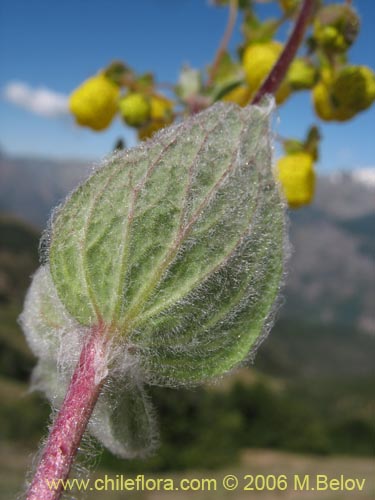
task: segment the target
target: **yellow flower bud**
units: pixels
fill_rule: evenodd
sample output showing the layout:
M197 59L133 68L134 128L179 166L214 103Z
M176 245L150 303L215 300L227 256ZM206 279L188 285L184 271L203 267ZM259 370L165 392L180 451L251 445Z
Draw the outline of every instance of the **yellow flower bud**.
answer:
M321 26L317 23L314 31L315 37L319 44L326 48L333 49L339 52L348 49L343 36L334 26Z
M141 126L149 120L151 111L151 107L149 99L142 94L137 92L131 92L121 99L119 103L119 107L121 115L124 121L129 125L135 127Z
M290 207L295 208L308 204L312 201L315 187L315 173L313 167L313 159L311 155L305 152L300 152L293 154L287 155L278 160L276 168L276 174L281 184L285 196Z
M317 14L314 23L314 30L313 32L314 38L319 45L330 52L344 52L350 47L358 35L360 22L358 16L349 5L339 4L332 4L322 7Z
M76 121L79 125L90 127L94 130L99 131L108 127L117 112L117 103L120 91L118 86L111 81L102 73L87 80L72 93L69 99L69 106L70 110L75 117Z
M243 69L244 67L246 81L251 92L251 97L253 97L269 73L276 62L283 48L282 44L278 42L273 41L265 43L257 43L249 45L244 51L243 60ZM277 104L282 104L287 98L291 91L289 84L285 78L275 95L275 97Z

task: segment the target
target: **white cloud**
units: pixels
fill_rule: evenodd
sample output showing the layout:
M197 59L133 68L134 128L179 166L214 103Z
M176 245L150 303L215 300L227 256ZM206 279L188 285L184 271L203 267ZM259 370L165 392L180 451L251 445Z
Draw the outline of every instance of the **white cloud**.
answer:
M367 186L368 187L374 188L375 186L375 167L361 167L363 168L358 168L352 171L352 176L354 180Z
M7 84L3 90L3 95L4 99L22 108L42 116L49 117L58 117L68 113L68 98L66 95L52 91L44 87L32 88L27 83L14 81Z

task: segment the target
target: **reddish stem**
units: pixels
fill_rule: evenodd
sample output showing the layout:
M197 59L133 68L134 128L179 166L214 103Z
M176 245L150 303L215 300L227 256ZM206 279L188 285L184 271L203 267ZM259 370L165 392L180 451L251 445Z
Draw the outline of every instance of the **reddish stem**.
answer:
M41 458L26 497L27 500L56 500L60 498L63 488L62 480L65 480L68 476L80 442L100 392L104 380L102 374L106 364L105 347L105 342L102 325L93 328L90 335L82 348L81 354L70 383L67 393L51 430Z
M278 60L273 67L271 71L259 89L252 102L252 104L256 104L267 94L274 94L283 80L291 63L294 58L304 36L314 6L315 0L303 0L300 11L292 32Z

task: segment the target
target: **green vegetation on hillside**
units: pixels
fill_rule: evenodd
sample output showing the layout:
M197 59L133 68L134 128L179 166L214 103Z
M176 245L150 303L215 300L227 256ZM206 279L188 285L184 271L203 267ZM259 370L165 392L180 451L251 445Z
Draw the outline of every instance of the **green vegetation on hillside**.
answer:
M371 454L374 437L374 428L372 424L372 367L374 339L355 330L284 319L277 323L271 335L259 350L254 368L242 370L224 382L212 386L181 390L154 388L150 391L160 418L162 446L156 454L145 462L133 462L119 461L108 453L103 453L102 464L114 470L140 471L197 468L215 468L237 460L243 447L263 447L307 453L328 454L332 453ZM38 263L37 255L38 235L30 228L12 219L0 217L0 272L2 287L2 300L0 304L0 396L2 403L0 411L0 441L30 447L40 439L49 420L48 404L37 394L28 392L29 376L35 361L28 348L17 322L24 294L32 274Z

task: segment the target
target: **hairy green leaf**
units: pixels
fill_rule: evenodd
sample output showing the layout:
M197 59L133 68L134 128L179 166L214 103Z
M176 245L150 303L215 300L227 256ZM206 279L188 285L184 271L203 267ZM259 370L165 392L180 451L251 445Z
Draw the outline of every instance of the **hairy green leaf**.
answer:
M153 451L158 442L158 431L156 426L152 408L142 383L141 383L129 375L118 380L110 380L97 403L89 428L90 432L107 448L113 453L124 458L143 457Z
M154 447L157 440L152 408L144 389L144 383L176 386L197 383L231 369L254 352L270 327L274 306L282 279L285 256L285 222L284 207L272 174L269 123L271 104L241 108L235 105L220 103L176 126L163 130L151 140L133 149L113 156L70 196L54 215L41 247L48 250L44 264L36 273L27 296L21 322L30 345L39 360L33 376L34 386L43 391L55 406L60 406L86 338L97 324L110 339L105 355L105 383L89 424L89 431L114 453L124 457L142 456Z
M77 189L57 212L52 222L50 236L49 266L59 298L75 322L87 328L102 321L139 362L147 381L165 384L192 383L222 373L244 359L252 347L258 343L278 293L283 270L285 232L284 227L284 209L272 174L269 123L270 106L240 108L234 105L219 103L206 111L158 134L155 139L112 158Z

